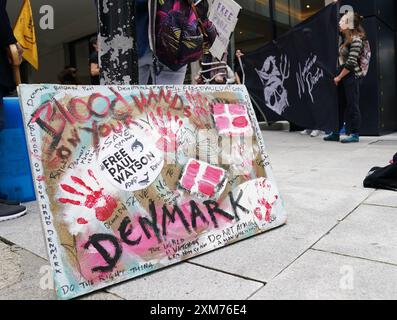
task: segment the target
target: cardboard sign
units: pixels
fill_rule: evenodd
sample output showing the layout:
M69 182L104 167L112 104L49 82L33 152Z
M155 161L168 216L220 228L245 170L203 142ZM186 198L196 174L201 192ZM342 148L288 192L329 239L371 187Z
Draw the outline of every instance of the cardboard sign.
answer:
M209 20L213 22L217 29L218 35L214 43L210 49L211 54L218 59L221 60L228 47L231 35L235 28L238 21L238 16L241 9L241 6L232 0L213 0L210 10L209 15Z
M57 293L61 299L68 299L154 271L279 226L286 222L286 213L275 183L261 133L245 86L96 86L22 85L19 90L35 181L50 261L53 268Z

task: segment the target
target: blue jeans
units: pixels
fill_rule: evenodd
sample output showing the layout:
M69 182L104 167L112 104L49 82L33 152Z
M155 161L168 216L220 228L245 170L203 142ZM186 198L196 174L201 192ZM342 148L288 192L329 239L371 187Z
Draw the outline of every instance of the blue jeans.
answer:
M187 69L187 65L183 67L177 71L174 71L165 66L160 63L162 69L157 76L154 71L153 59L153 55L151 51L150 51L140 58L138 62L139 68L139 85L146 85L149 80L149 76L152 75L152 79L155 79L154 83L158 85L183 85Z

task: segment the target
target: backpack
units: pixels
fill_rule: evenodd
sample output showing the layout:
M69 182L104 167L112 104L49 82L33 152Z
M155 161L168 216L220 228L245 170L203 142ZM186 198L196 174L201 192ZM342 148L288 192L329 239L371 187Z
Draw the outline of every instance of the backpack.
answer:
M195 5L190 3L192 0L168 0L159 3L156 15L156 56L159 61L175 72L187 64L197 61L202 57L204 42L206 41L212 44L216 37L216 31L215 27L206 17L207 10L198 10ZM203 22L200 18L203 17Z
M364 40L363 43L363 48L362 53L360 59L360 65L362 72L364 78L368 73L370 64L371 56L371 49L370 44L368 40Z

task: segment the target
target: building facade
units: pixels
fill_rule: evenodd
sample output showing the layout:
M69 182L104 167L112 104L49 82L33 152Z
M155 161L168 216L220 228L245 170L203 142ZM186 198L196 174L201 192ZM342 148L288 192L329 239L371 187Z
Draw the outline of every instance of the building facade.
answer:
M96 34L97 24L95 0L31 0L37 33L40 64L40 71L35 71L25 64L24 71L24 79L31 83L38 83L42 82L53 83L58 82L57 75L65 65L72 65L78 68L79 79L83 83L89 83L88 57L89 53L88 41L91 35ZM373 70L364 84L363 96L362 103L364 126L363 133L373 135L397 130L396 65L395 53L397 34L397 6L393 0L343 0L341 5L350 5L361 14L365 16L365 25L368 30L370 40L373 44L374 59ZM239 48L244 52L249 52L262 46L267 42L275 39L297 24L314 14L333 0L236 0L242 7L237 26L230 43L230 54ZM40 20L43 15L40 11L46 4L54 8L54 30L40 28ZM23 0L8 1L8 9L11 20L15 20ZM377 93L370 96L371 91ZM191 77L186 77L188 82Z

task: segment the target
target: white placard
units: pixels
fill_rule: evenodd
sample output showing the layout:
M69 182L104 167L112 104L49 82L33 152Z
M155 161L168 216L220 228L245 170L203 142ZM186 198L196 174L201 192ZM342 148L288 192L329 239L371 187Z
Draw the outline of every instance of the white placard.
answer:
M210 9L209 18L215 25L218 31L218 35L214 43L210 49L211 54L215 57L220 60L222 59L223 55L227 50L231 35L235 28L238 20L238 16L241 9L241 6L232 0L214 0L212 4Z

